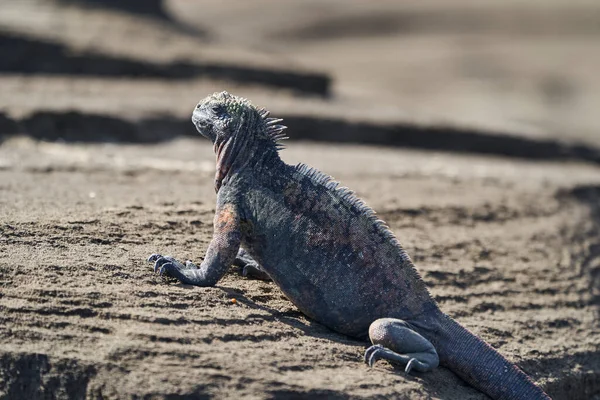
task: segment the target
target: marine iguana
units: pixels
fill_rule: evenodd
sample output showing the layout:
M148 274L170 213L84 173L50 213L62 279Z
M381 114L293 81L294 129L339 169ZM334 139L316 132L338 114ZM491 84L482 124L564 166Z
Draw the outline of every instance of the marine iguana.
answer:
M267 109L257 108L245 99L221 91L200 101L193 112L192 120L199 132L213 142L217 164L215 180L217 199L213 238L200 267L189 261L184 264L173 258L154 254L149 257L156 273L173 277L188 285L214 286L233 263L245 266L250 273L267 275L305 315L338 332L357 338L370 338L373 345L365 351L365 361L371 366L380 358L404 365L406 372L432 370L440 364L445 365L469 383L494 399L549 399L548 395L531 381L529 377L490 346L441 311L406 253L394 235L366 204L347 188L339 186L331 177L303 164L288 165L279 158L280 140L286 138L281 119L270 118Z

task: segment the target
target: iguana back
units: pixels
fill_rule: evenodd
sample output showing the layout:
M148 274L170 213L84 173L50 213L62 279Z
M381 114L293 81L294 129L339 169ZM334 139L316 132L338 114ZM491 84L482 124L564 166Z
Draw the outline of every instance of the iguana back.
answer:
M375 213L348 189L340 186L330 177L305 165L291 166L274 159L269 168L262 169L261 175L242 173L232 178L227 185L236 186L240 192L243 233L242 245L264 269L292 302L304 313L334 330L353 336L366 336L370 324L380 317L394 317L409 320L436 306L406 253L385 224L375 217Z

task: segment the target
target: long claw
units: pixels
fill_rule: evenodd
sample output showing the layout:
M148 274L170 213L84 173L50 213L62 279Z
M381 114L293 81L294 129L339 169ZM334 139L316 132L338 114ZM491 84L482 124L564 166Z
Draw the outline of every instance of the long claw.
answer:
M369 367L371 367L372 369L373 366L380 357L379 356L380 349L376 349L371 355L369 358L368 363Z
M374 364L379 360L383 358L387 350L386 348L385 348L381 345L374 345L368 350L373 349L369 354L367 364L368 362L369 367L373 367ZM367 356L366 353L365 356Z
M414 369L419 371L423 371L427 370L428 366L423 364L418 358L396 353L389 349L381 345L373 345L365 351L365 361L371 368L379 360L384 359L394 363L405 364L405 373L408 374Z
M148 259L149 262L154 262L153 271L160 276L172 278L179 280L181 282L190 282L189 276L194 274L195 270L200 268L189 260L183 263L170 256L163 256L159 254L152 254Z
M405 370L405 374L409 374L413 367L413 366L417 361L417 359L415 358L411 358L406 365Z
M369 358L374 346L371 346L366 350L363 359L364 357L364 362L368 364L368 362Z
M364 362L370 366L371 367L376 360L372 360L372 356L379 350L383 348L383 346L379 345L373 345L368 348L365 352L364 357Z

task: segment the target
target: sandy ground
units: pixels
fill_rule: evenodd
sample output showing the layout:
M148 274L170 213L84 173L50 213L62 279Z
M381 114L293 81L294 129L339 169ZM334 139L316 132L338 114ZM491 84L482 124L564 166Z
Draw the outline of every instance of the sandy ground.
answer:
M382 361L371 370L360 360L366 345L330 331L304 318L272 283L244 279L233 269L215 288L203 289L168 282L153 275L144 258L155 251L199 261L210 239L215 196L212 189L213 158L209 144L188 138L163 145L79 145L43 144L24 138L10 140L0 148L1 159L0 302L2 363L0 386L6 398L113 398L245 397L252 398L486 398L445 369L409 376ZM327 171L362 195L386 220L412 256L442 308L512 359L557 399L586 399L599 392L598 263L600 176L598 168L583 164L533 163L357 146L336 147L294 143L283 154L290 163L302 160Z
M212 235L214 156L208 142L187 136L193 130L188 116L195 103L210 92L227 89L286 117L291 137L328 142L291 141L281 155L290 163L303 162L321 169L357 192L387 222L412 257L442 309L490 343L538 382L555 399L600 399L600 126L596 110L600 103L598 2L553 0L540 7L524 1L483 2L475 9L466 1L380 2L373 6L361 1L254 2L232 1L220 6L199 1L169 0L157 18L139 15L113 1L110 8L76 6L84 0L0 0L0 387L1 399L68 399L327 398L486 399L445 368L406 376L401 369L381 361L371 370L361 360L368 344L340 335L304 317L272 283L242 278L234 266L216 288L195 288L155 277L145 259L155 252L200 261Z

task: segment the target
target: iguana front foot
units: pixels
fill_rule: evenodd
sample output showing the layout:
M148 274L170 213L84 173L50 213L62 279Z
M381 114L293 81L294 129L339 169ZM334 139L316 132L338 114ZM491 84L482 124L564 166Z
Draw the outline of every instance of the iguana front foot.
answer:
M375 321L370 325L369 332L369 336L373 345L366 350L365 355L365 362L372 367L376 361L383 359L400 364L405 365L405 372L408 373L413 369L422 372L430 371L439 365L439 357L433 345L426 339L418 333L406 322L400 319L384 318Z
M188 260L184 264L178 261L174 258L170 256L163 256L159 254L153 254L146 260L150 263L154 263L154 272L162 276L172 277L181 280L183 279L184 273L183 271L190 270L199 269L195 264Z

